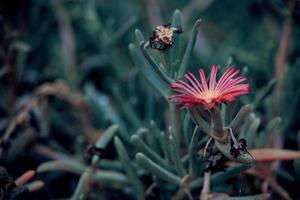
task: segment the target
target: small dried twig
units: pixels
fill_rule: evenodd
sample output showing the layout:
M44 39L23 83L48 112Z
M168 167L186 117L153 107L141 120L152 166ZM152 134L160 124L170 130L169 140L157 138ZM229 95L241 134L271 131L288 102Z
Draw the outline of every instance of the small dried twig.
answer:
M80 93L73 92L65 82L61 81L56 81L53 83L46 83L38 87L36 91L29 101L16 116L12 118L4 134L0 140L0 144L5 144L9 139L11 135L19 125L29 121L30 117L30 114L34 108L39 106L48 96L55 96L60 99L66 101L79 110L80 121L82 126L83 132L86 138L89 143L93 143L97 137L96 130L91 126L88 108L86 104L84 99ZM0 157L3 150L0 147Z

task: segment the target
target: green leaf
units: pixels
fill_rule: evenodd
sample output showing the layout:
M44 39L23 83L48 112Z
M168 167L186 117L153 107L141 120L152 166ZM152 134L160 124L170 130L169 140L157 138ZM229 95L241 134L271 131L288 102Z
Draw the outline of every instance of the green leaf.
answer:
M158 76L153 69L146 61L142 54L136 46L137 45L135 45L131 43L129 46L129 50L131 57L133 60L135 65L139 70L141 74L142 74L149 85L151 86L158 92L166 99L170 96L169 93L169 85L162 81Z
M246 131L245 133L245 137L247 141L247 145L249 148L252 147L254 142L255 142L255 138L257 137L257 134L256 134L259 127L260 123L261 122L259 118L255 117L252 121L250 125Z
M102 184L109 184L107 185L116 184L127 185L129 182L127 178L124 174L117 172L106 170L96 170L98 171L94 174L93 175L94 180Z
M199 166L197 162L197 149L199 142L199 141L201 134L200 134L198 126L196 126L194 130L193 134L189 147L188 151L189 159L189 170L191 175L196 175L197 172L199 168Z
M120 170L118 171L122 170L122 165L120 161L116 160L104 159L102 158L98 164L98 167L102 169L118 170Z
M138 29L135 29L135 35L137 43L138 44L139 44L143 41L145 40L143 33Z
M80 163L70 160L57 160L55 161L49 161L42 164L38 166L37 171L38 173L42 173L52 171L64 171L77 174L82 174L87 168L88 167ZM93 176L94 179L102 183L106 183L111 184L111 183L124 184L128 184L128 181L126 177L122 173L106 170L97 170Z
M140 151L151 158L153 160L160 165L166 167L168 167L166 161L155 152L141 139L139 135L135 134L131 136L131 141L134 146L135 146L138 151Z
M180 185L180 180L182 179L176 175L163 168L154 162L142 153L137 153L136 156L136 161L139 165L141 167L147 171L151 172L152 174L157 176L160 178L173 184Z
M150 122L150 134L153 134L152 139L154 135L155 141L158 141L161 149L162 149L164 157L167 157L168 159L168 155L167 144L164 137L164 133L161 131L159 129L156 124L152 119Z
M180 65L178 73L178 77L179 79L182 78L185 73L189 63L189 61L191 58L192 52L193 54L193 49L195 44L198 32L198 29L200 25L201 21L201 19L198 19L195 23L193 27L192 34L192 36L191 36L187 46L183 57Z
M39 173L42 173L50 171L56 171L56 170L60 171L64 171L77 174L82 174L85 170L87 167L87 166L72 160L57 160L55 161L51 161L45 162L41 164L38 166L36 171Z
M253 106L249 104L245 105L239 110L239 111L228 127L232 128L233 132L234 132L240 128L246 118L252 111L253 110Z
M107 96L103 94L98 91L91 85L86 85L85 89L86 97L87 101L88 101L91 108L91 109L99 119L104 118L115 124L119 125L119 132L118 132L124 141L129 142L129 136L124 121L120 118L119 114L113 106L111 105L110 100Z
M98 140L95 145L97 148L101 148L105 149L106 148L108 144L114 136L116 133L118 129L118 125L110 125L112 126L108 127Z
M145 199L143 185L138 176L135 170L131 164L129 157L125 148L123 144L119 138L117 137L114 138L114 143L120 160L121 160L123 166L131 184L135 191L135 195L138 200L142 200Z
M169 53L169 75L172 77L174 77L174 71L178 71L178 69L180 64L181 54L181 50L180 46L181 44L180 35L176 34L174 34L173 39L173 43L174 41L172 48L171 47L168 53ZM171 26L174 27L182 27L181 21L182 15L180 11L181 10L176 9L173 14Z
M186 173L186 172L181 161L180 156L179 148L178 144L176 140L176 138L172 129L170 128L168 132L169 134L168 138L169 144L169 145L171 148L171 152L172 160L174 161L175 167L176 170L178 174L182 177L187 174Z
M208 123L201 117L196 108L197 107L189 107L188 110L189 112L191 117L196 125L204 132L208 134L210 134L210 127Z
M175 81L169 77L168 76L162 68L151 56L146 48L147 44L147 43L144 42L146 41L142 41L140 44L140 48L145 58L150 65L154 70L160 79L168 85L173 82Z
M77 200L82 200L84 199L84 195L87 191L87 190L86 186L87 187L89 176L90 178L90 173L88 171L84 171L79 180L75 190L73 194L72 199Z

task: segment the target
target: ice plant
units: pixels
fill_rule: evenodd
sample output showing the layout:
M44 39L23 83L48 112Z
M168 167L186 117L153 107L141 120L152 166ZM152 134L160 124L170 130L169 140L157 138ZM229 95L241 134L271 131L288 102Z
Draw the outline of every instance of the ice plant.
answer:
M171 89L179 93L168 97L171 99L175 99L177 104L183 106L183 107L188 106L188 107L200 104L205 108L208 109L214 108L215 104L235 101L238 96L250 93L249 92L250 87L248 83L241 84L248 79L242 76L235 77L239 74L239 70L232 68L227 69L225 73L220 77L219 81L216 81L216 78L218 69L218 65L213 65L212 68L209 80L209 85L207 80L203 69L199 69L200 80L197 79L193 74L188 72L184 76L187 81L188 82L178 79L177 82L171 83Z

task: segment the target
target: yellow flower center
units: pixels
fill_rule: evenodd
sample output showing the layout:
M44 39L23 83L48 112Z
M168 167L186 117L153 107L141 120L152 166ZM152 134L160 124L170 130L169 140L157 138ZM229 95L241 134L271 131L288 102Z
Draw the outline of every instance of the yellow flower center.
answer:
M218 96L218 92L215 90L208 90L204 92L200 95L199 96L200 99L202 99L208 103L211 103L213 99L217 98Z

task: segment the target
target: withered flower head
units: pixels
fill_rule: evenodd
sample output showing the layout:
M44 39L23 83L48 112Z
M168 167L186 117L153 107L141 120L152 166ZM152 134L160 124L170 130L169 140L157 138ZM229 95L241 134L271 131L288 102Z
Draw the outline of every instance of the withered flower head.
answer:
M249 151L246 150L248 149L247 148L247 143L245 139L244 138L240 138L238 142L234 142L231 138L231 145L230 154L235 158L239 157L237 156L242 154Z
M160 51L164 51L173 46L173 39L174 33L182 33L182 28L180 27L171 27L170 23L166 25L161 25L155 28L155 29L149 39L150 45L151 48L156 49Z
M218 152L216 153L212 153L206 158L205 171L211 171L213 173L219 171L224 171L225 167L225 166L224 162L228 160L222 153Z

